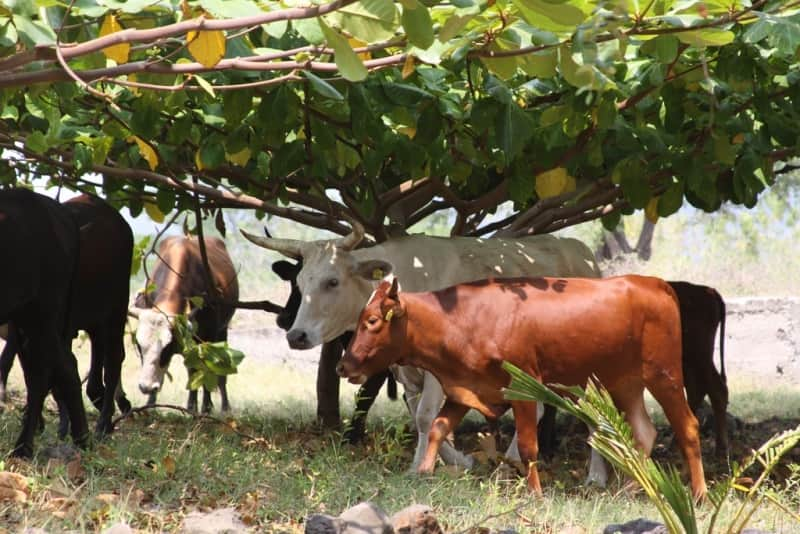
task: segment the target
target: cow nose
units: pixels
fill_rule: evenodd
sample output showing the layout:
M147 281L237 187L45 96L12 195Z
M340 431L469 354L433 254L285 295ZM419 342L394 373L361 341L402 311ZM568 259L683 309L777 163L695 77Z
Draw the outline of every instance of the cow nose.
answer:
M286 337L289 344L291 348L298 349L305 349L310 348L310 343L307 334L304 330L294 329L288 332Z
M142 393L145 394L157 393L161 386L157 383L148 385L140 382L139 384L139 388Z

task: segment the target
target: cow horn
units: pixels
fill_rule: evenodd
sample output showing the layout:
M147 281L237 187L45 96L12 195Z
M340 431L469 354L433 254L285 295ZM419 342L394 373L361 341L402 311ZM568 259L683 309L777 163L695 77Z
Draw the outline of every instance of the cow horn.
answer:
M352 229L351 233L344 237L337 240L336 243L338 247L344 250L352 250L363 240L365 231L363 226L357 221L349 217L345 217L351 225Z
M259 246L267 249L276 251L290 258L301 260L303 256L302 250L304 243L298 240L285 239L262 237L251 234L240 228L240 231L244 237L253 243Z

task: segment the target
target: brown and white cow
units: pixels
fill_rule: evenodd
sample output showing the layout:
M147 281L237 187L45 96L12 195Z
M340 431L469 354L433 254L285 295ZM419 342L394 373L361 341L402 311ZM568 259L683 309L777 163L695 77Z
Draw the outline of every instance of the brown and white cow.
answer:
M144 302L137 302L137 306L147 308L135 313L139 320L135 338L142 352L142 366L139 377L139 387L142 392L150 395L149 402L154 403L173 354L181 351L176 341L173 323L175 317L189 309L191 318L197 325L197 331L193 333L199 340L212 342L226 341L228 325L235 311L234 304L238 299L238 282L236 272L223 241L217 238L205 238L205 244L211 277L219 299L209 297L198 239L173 236L163 240L158 251L159 260L148 283L155 286L155 290L145 295ZM218 381L223 412L230 409L226 386L226 377L220 376ZM197 410L197 391L192 389L189 393L187 408L193 411ZM204 413L211 410L210 392L204 389L202 409ZM197 309L192 301L192 297L203 297L203 305Z
M524 276L563 276L600 277L593 253L583 243L575 239L541 235L516 239L496 238L489 239L461 237L449 238L415 235L392 239L368 248L355 249L365 235L361 225L354 224L352 233L344 238L306 242L294 240L261 237L242 232L247 239L258 245L303 262L297 277L297 286L302 296L295 320L287 335L290 346L296 349L308 349L333 340L356 327L360 311L379 281L390 272L400 277L406 290L424 291L441 289L455 284L493 277L502 278ZM418 434L418 442L412 468L419 466L428 440L428 428L444 401L444 394L436 379L423 371L410 367L398 367L393 370L398 381L404 385L409 406ZM440 450L445 463L470 467L472 459L446 443Z
M689 468L693 495L700 499L706 492L697 422L684 397L681 363L681 324L677 298L668 284L661 279L631 275L600 280L550 278L491 280L462 284L438 291L422 293L399 293L397 280L382 282L360 315L354 337L338 368L339 374L357 383L395 363L424 368L438 378L448 398L431 426L428 446L419 472L433 472L439 446L471 407L488 417L499 417L510 405L513 409L521 458L528 467L528 488L541 493L541 487L535 463L538 453L536 403L504 400L502 390L511 379L502 368L503 361L509 361L543 382L584 386L593 375L606 387L632 427L635 442L649 455L657 433L644 406L644 388L659 402L675 432Z

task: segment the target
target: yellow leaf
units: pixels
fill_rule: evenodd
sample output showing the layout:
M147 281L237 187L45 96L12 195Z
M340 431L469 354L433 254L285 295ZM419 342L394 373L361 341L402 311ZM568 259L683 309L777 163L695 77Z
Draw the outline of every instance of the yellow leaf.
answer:
M234 154L230 154L226 152L225 156L228 161L232 163L241 167L245 166L249 160L251 156L251 152L249 148L245 147L245 148L238 152Z
M135 82L137 81L137 77L136 73L132 73L127 76L129 82ZM140 91L138 87L132 86L128 89L135 95L140 95Z
M652 197L649 201L645 209L645 216L651 223L655 224L659 218L657 209L658 203L658 197Z
M195 164L198 170L203 170L204 168L201 157L199 148L195 154Z
M571 190L575 189L575 181L573 177L570 177L564 167L558 167L544 172L536 176L535 181L535 189L537 196L541 199L552 197Z
M102 50L103 54L108 58L116 62L118 65L127 63L129 56L131 45L128 43L121 43L116 45L108 46ZM124 29L120 24L115 15L110 14L105 17L101 26L99 34L101 37L122 31Z
M156 204L151 202L145 201L143 204L146 212L151 219L152 220L157 223L161 223L164 222L165 217L164 213L160 210Z
M205 67L210 68L214 66L224 57L226 48L226 41L224 32L219 30L211 31L203 30L201 31L191 31L187 32L188 49L191 55L200 63ZM210 18L207 14L205 18Z
M132 136L133 140L135 141L138 146L141 156L147 161L149 165L151 170L155 170L159 162L158 157L154 149L147 143L143 140L137 136ZM132 140L129 136L128 141Z
M416 129L415 127L407 126L401 126L397 128L398 132L399 132L405 135L411 139L415 137L416 133Z
M415 59L413 55L408 54L404 62L402 70L402 78L405 79L409 77L415 70Z
M743 133L738 133L732 138L731 143L731 144L735 145L742 144L744 143L745 137Z
M353 49L364 47L368 44L367 43L352 37L346 39L350 45ZM371 52L361 52L356 54L362 61L372 59Z
M170 456L165 456L162 461L165 473L169 476L175 475L176 470L176 463L174 459Z

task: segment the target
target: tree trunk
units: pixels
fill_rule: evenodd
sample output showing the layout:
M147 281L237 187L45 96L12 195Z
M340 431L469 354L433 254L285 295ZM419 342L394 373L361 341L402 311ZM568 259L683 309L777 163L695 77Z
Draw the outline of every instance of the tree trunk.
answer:
M648 262L652 254L652 242L654 235L655 224L645 217L641 232L638 239L636 247L638 258Z

